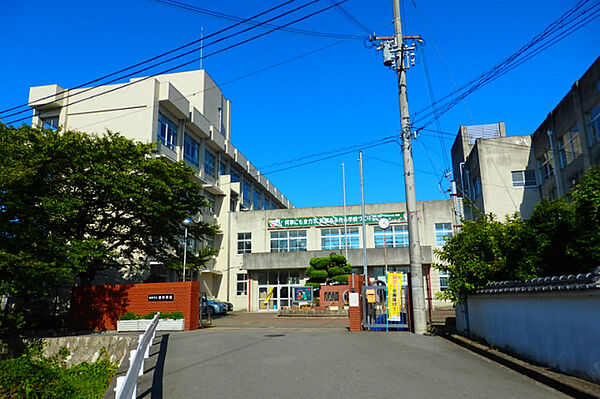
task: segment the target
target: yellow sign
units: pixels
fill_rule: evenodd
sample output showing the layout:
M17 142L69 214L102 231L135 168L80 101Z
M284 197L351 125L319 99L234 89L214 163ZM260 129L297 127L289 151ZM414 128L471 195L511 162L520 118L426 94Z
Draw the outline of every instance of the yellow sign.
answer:
M376 296L375 289L367 289L366 292L367 298L367 302L370 303L375 303L376 301Z
M403 273L399 272L390 272L387 276L387 288L388 310L388 320L393 321L401 321L402 303L402 291Z

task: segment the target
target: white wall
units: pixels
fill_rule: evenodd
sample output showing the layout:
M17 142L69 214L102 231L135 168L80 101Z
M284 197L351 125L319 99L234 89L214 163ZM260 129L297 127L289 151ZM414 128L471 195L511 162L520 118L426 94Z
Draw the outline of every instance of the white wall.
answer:
M485 339L490 344L565 372L600 383L600 290L584 290L571 292L491 295L477 295L468 297L468 313L471 335Z

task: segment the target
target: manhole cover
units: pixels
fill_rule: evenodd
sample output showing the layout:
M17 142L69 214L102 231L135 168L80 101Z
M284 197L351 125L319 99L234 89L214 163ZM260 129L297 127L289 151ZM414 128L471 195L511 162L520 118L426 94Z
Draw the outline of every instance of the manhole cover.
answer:
M281 337L286 335L284 334L268 334L264 335L264 337Z

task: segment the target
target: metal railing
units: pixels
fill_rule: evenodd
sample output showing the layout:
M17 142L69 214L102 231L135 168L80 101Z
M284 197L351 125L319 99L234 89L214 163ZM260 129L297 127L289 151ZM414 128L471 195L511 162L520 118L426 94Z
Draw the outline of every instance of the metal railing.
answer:
M155 337L156 330L161 313L158 312L146 329L144 333L139 336L139 342L136 350L130 351L130 362L128 370L125 376L117 377L117 381L115 389L116 393L116 399L129 399L137 397L137 384L138 376L143 375L144 363L144 359L149 358L150 348Z

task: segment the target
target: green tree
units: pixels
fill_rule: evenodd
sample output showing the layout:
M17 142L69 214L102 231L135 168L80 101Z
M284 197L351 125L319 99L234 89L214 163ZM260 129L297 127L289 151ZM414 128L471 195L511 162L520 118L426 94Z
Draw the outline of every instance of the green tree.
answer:
M574 188L571 193L575 214L577 234L571 251L579 263L580 268L580 272L587 272L600 265L600 167L596 166L588 170L580 182Z
M11 299L45 293L46 289L59 281L77 276L82 284L89 284L98 271L124 267L144 267L151 260L169 264L181 258L183 227L180 223L187 217L195 215L206 206L201 186L192 179L193 170L181 162L173 163L158 155L153 145L138 143L111 132L98 136L72 131L60 132L23 126L17 129L0 123L0 295L9 295ZM211 240L218 230L216 226L200 222L188 227L189 238Z
M535 277L536 269L527 253L527 248L522 245L527 236L527 230L524 222L516 214L512 217L507 217L504 223L494 220L493 215L481 215L476 221L465 220L460 231L449 239L442 248L435 252L444 263L434 265L440 270L449 274L448 289L439 294L440 298L456 302L464 300L469 293L482 288L490 281L525 279Z
M321 284L330 282L343 283L348 283L348 275L352 270L352 266L348 264L346 258L340 254L333 254L328 257L314 257L309 261L310 266L306 270L306 276L310 278L305 285L319 288Z

